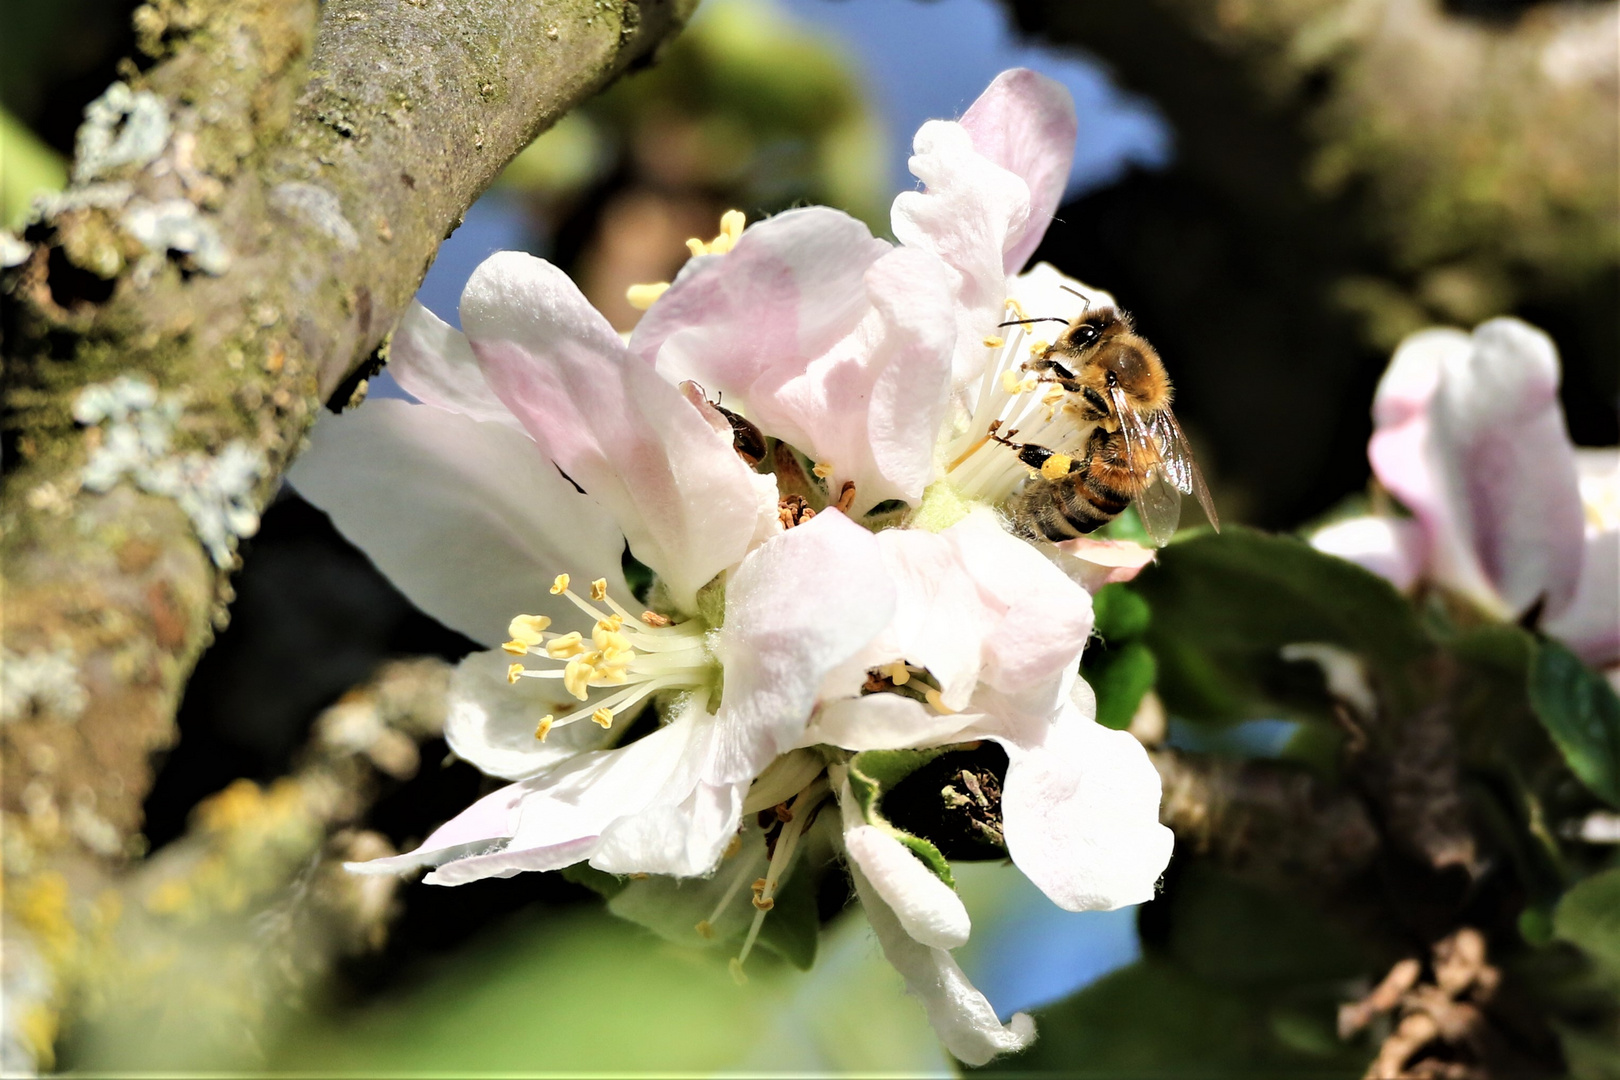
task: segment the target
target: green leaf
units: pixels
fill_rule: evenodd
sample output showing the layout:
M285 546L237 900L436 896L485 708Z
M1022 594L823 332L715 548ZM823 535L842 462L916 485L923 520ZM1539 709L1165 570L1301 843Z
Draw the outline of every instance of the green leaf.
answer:
M1419 698L1413 663L1430 653L1433 647L1412 607L1389 583L1353 564L1318 552L1301 540L1233 526L1220 534L1200 534L1165 548L1157 565L1147 568L1131 585L1150 606L1154 618L1145 638L1159 661L1158 689L1172 713L1194 720L1228 722L1277 714L1278 709L1309 714L1306 686L1290 687L1299 677L1278 656L1283 645L1305 642L1334 644L1360 655L1368 665L1376 687L1388 695L1397 709L1411 709ZM1319 682L1313 699L1321 699Z
M1620 979L1620 866L1586 878L1567 891L1556 907L1553 917L1553 931L1556 936L1572 943L1586 953L1615 979Z
M1122 582L1102 587L1093 598L1094 625L1097 635L1110 644L1134 639L1145 633L1151 622L1151 610L1148 603Z
M1587 667L1562 644L1547 639L1537 644L1530 674L1530 699L1536 714L1576 776L1597 795L1616 806L1620 806L1620 700L1604 678Z
M949 862L932 842L895 826L881 813L880 804L883 795L917 770L953 748L948 746L923 750L873 750L858 753L849 761L849 783L866 821L888 831L918 857L934 873L949 886L955 887Z
M1097 699L1097 721L1107 727L1123 730L1129 726L1144 696L1153 688L1157 675L1157 664L1151 650L1141 642L1132 641L1116 647L1095 650L1087 654L1083 670L1084 676L1095 692Z

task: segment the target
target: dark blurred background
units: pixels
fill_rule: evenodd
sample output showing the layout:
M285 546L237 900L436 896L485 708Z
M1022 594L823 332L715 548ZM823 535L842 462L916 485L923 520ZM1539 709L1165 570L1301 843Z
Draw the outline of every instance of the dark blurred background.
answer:
M626 286L671 278L686 257L685 238L713 236L721 211L737 206L752 219L804 202L843 206L883 235L913 130L924 118L957 116L999 69L1026 64L1065 82L1078 101L1081 137L1067 198L1036 257L1114 294L1164 355L1177 384L1177 412L1194 442L1225 519L1293 529L1366 490L1371 393L1395 343L1417 328L1516 314L1551 332L1564 357L1564 405L1577 443L1616 444L1620 364L1620 176L1616 4L1511 0L1297 0L1149 0L1134 4L1052 0L707 0L701 16L653 68L624 80L537 140L443 247L421 299L450 321L466 275L490 251L519 247L559 262L622 330L634 324ZM456 660L473 646L415 610L310 506L285 490L246 549L231 623L201 661L180 714L182 741L169 753L148 804L148 839L157 848L182 834L193 806L240 776L266 782L290 768L315 716L389 657L428 654ZM0 0L0 220L16 228L34 191L61 185L84 105L116 78L135 51L129 0ZM453 950L498 914L569 904L591 895L550 874L453 889L406 888L403 915L385 948L347 969L347 993L357 999L390 987L425 956ZM367 822L404 845L492 785L433 743L413 780L393 781ZM1029 955L996 1004L1060 994L1135 955L1128 923L1088 923L1054 982ZM371 393L397 393L384 373Z

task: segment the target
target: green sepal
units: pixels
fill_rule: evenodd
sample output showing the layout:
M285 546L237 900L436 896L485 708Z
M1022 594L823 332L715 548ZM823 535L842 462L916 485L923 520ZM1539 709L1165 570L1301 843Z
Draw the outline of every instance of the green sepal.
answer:
M1620 699L1608 683L1559 642L1545 640L1537 643L1529 675L1529 697L1535 713L1576 776L1595 794L1615 806L1620 806Z
M915 771L955 747L947 746L920 750L874 750L858 753L848 762L850 787L865 820L891 834L910 850L938 877L952 889L956 887L949 862L931 841L896 827L881 813L880 805L883 795Z

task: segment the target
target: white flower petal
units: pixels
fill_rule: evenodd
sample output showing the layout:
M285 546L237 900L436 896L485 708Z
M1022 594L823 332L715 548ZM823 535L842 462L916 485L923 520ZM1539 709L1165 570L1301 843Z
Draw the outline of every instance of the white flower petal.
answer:
M821 706L800 740L807 746L823 744L854 750L925 748L955 741L954 736L977 718L960 714L942 714L913 699L890 693L880 693L837 700Z
M496 422L521 430L521 425L489 387L466 337L413 299L390 339L387 369L401 387L424 404L468 416L473 419Z
M1056 81L1028 69L1016 68L1001 72L961 118L960 124L970 134L974 148L984 157L1023 179L1030 193L1030 211L1022 228L1012 231L1005 241L1004 266L1007 274L1017 273L1040 243L1065 190L1072 165L1078 126L1074 103L1067 89Z
M1563 614L1575 597L1584 548L1584 524L1574 454L1557 395L1559 368L1555 347L1546 335L1517 319L1491 319L1474 331L1470 356L1447 355L1431 409L1431 436L1439 490L1457 534L1435 537L1436 573L1483 600L1495 595L1510 615L1520 615L1539 603L1548 619Z
M613 737L613 732L594 723L574 723L552 730L543 742L535 737L539 720L548 714L561 717L581 704L565 691L559 679L522 678L511 684L506 672L516 658L500 649L474 653L462 660L452 676L444 735L452 751L487 774L508 779L519 779L534 775L581 752L599 749ZM628 713L615 718L621 731L634 715Z
M1051 899L1066 910L1107 910L1152 899L1157 881L1168 863L1173 845L1172 833L1158 822L1161 782L1143 747L1128 733L1103 727L1068 707L1038 745L1024 745L1001 739L1009 757L1002 804L1006 844L1015 864Z
M663 728L623 748L585 753L538 777L524 782L511 841L503 850L446 863L425 880L431 884L455 885L488 877L504 877L527 871L557 869L583 860L615 873L644 872L684 876L709 872L740 821L743 785L722 787L701 782L700 771L709 754L715 725L713 718L694 705Z
M1310 544L1318 550L1348 560L1382 577L1403 591L1411 586L1423 572L1424 538L1419 523L1413 519L1371 515L1341 520L1311 534Z
M938 949L952 949L967 943L971 927L969 915L957 894L896 839L877 826L858 824L845 830L844 839L849 855L910 937L921 944Z
M678 605L691 611L697 590L744 555L759 530L762 516L775 517L774 485L761 482L735 452L730 439L715 431L678 390L632 353L561 271L540 259L505 251L486 260L473 274L462 297L461 320L490 385L560 468L614 515L637 558L658 573Z
M1004 259L1011 237L1024 235L1030 219L1030 191L1022 179L978 153L968 132L959 123L929 120L917 132L909 168L925 184L925 191L901 193L894 201L890 219L893 232L904 245L933 253L955 273L957 339L952 380L959 383L974 376L985 364L984 336L997 333L1007 287Z
M836 667L858 653L892 616L895 592L884 569L875 537L839 513L830 510L774 538L750 554L728 583L724 624L716 636L715 650L724 667L725 684L717 728L716 754L706 778L715 783L748 782L781 753L798 746L825 677Z
M410 852L360 863L346 863L345 868L351 872L363 874L399 873L487 852L492 848L503 846L516 828L517 807L525 791L521 784L511 784L483 797L436 830L417 848Z
M504 641L509 620L520 612L574 618L574 609L547 591L555 574L567 571L587 580L605 577L620 596L627 593L621 572L622 538L610 517L593 501L577 493L526 435L509 427L406 402L379 399L345 415L323 417L311 433L311 444L286 475L298 492L331 516L336 527L423 611L488 647Z
M947 951L928 946L913 939L857 865L851 864L850 872L865 913L888 960L904 978L910 992L921 1000L938 1037L950 1053L971 1066L983 1065L999 1054L1017 1051L1030 1044L1035 1034L1034 1022L1026 1013L1015 1014L1006 1026L1001 1024L989 1002L969 981Z
M1550 635L1564 642L1587 662L1600 668L1620 663L1620 532L1588 530L1578 591L1574 601L1557 617L1544 621L1542 628Z

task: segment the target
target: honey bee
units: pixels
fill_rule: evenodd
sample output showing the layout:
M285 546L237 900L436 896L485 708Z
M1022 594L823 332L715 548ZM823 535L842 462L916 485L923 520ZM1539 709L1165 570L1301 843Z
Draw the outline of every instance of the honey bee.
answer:
M1068 454L1049 447L1012 441L1017 430L1000 433L994 424L988 437L1016 451L1019 461L1037 472L1009 502L1008 511L1015 527L1029 536L1057 542L1089 533L1111 521L1134 502L1145 530L1158 546L1168 542L1178 524L1182 494L1194 494L1214 529L1220 526L1208 488L1171 408L1172 386L1157 351L1136 332L1129 314L1112 307L1083 311L1045 351L1022 366L1040 382L1054 384L1066 392L1066 403L1081 419L1083 436L1078 453ZM1002 325L1065 320L1053 318L1016 320Z

